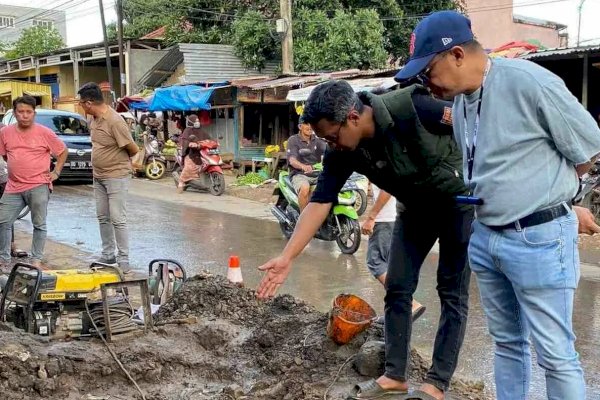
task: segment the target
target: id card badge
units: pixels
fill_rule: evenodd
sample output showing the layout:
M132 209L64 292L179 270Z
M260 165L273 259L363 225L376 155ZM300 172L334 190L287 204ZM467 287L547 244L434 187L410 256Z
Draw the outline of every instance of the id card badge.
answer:
M466 196L458 195L460 196L455 196L455 199L458 204L480 205L483 205L484 203L483 199L480 198L475 196Z

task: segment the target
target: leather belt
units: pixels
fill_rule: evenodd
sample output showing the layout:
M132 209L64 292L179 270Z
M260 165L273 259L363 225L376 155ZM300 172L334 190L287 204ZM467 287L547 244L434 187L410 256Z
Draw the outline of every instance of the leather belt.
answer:
M549 222L557 218L567 215L571 209L571 205L567 203L560 203L562 204L535 212L514 222L500 226L487 226L491 229L499 231L501 230L512 229L520 230L524 228L538 225Z

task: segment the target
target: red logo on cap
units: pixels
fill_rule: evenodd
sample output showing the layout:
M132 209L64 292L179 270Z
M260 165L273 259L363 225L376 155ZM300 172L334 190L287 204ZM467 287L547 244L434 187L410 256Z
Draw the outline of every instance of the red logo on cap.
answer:
M414 32L411 35L409 49L409 53L411 57L414 53L415 47L416 36Z

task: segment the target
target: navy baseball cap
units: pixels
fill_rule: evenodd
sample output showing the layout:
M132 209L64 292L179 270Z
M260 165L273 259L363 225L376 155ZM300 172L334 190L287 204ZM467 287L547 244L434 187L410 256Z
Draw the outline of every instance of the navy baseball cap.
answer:
M408 63L399 71L395 77L395 81L404 81L413 78L424 70L436 55L453 47L473 40L474 36L471 29L471 23L469 19L460 13L453 11L440 11L431 14L422 20L416 27L411 36L410 45L410 57Z

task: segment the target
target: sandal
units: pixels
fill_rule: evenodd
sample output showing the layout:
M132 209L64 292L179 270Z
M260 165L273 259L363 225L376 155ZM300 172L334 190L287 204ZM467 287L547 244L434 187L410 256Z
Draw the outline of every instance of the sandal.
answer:
M356 384L351 393L345 400L368 400L383 399L389 396L396 396L405 395L409 392L407 390L383 389L374 379L368 381Z
M435 397L421 390L415 390L410 393L400 398L400 400L437 400ZM447 397L445 397L446 400L451 400Z
M419 318L423 315L426 310L426 306L421 305L413 312L412 313L412 322L416 321ZM378 317L373 320L375 324L384 325L385 325L385 318L383 315Z
M11 250L11 256L15 258L23 258L28 257L28 253L26 251L18 249L13 249L15 250Z
M415 321L423 315L426 310L426 306L420 305L412 314L412 319L413 323Z

